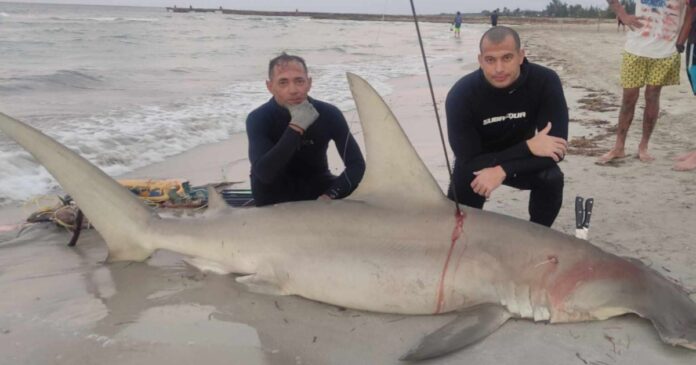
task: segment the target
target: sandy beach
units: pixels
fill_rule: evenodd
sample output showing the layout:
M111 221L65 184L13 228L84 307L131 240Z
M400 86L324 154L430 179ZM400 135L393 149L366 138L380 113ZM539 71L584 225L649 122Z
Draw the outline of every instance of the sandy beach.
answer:
M145 263L103 263L107 248L95 230L84 231L76 249L65 247L70 234L49 225L38 225L25 230L18 238L16 229L0 233L0 353L0 364L268 364L392 364L424 335L452 319L453 315L431 316L404 316L369 313L331 306L296 297L274 297L249 293L227 276L202 273L185 263L180 255L161 251ZM574 198L578 195L595 198L590 241L608 252L640 260L695 294L696 290L696 189L694 172L671 171L673 156L696 147L696 105L683 69L681 85L663 89L660 117L649 148L657 160L646 164L635 158L643 118L638 111L627 144L628 157L608 166L596 166L594 160L612 145L620 100L619 65L624 36L613 24L539 24L518 26L529 60L549 66L560 74L570 109L570 154L560 165L566 176L564 205L553 229L574 234ZM650 323L633 315L600 322L553 325L513 319L485 340L469 348L425 364L695 364L696 352L664 345ZM123 177L184 178L195 184L228 180L248 186L247 136L238 134L224 142L202 146L130 173ZM425 74L391 80L394 92L385 98L421 156L444 190L448 178ZM464 49L452 39L452 52L463 56L431 68L440 115L445 123L444 99L452 83L478 66L468 61L474 49ZM496 191L485 209L527 219L527 193L503 187ZM0 213L0 227L18 223L26 211L6 209ZM357 140L363 145L356 111L345 113ZM332 163L337 172L342 168L332 150Z

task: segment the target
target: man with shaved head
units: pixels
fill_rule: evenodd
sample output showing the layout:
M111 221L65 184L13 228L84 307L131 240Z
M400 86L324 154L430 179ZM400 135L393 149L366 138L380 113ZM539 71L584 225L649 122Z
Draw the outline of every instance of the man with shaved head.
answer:
M446 107L449 141L455 155L455 166L448 196L468 206L481 208L496 188L503 184L516 188L530 191L529 212L531 221L548 226L552 225L562 205L564 177L557 163L563 159L567 150L568 110L560 80L555 72L542 66L528 62L516 31L507 27L500 26L489 29L480 40L479 69L461 78L451 89L446 100Z

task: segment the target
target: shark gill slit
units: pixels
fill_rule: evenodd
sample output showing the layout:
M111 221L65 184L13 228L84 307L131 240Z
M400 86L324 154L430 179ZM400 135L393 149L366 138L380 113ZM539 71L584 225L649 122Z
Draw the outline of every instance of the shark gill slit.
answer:
M455 246L462 233L463 222L466 217L465 213L459 209L455 214L456 222L451 237L451 242L443 268L439 282L437 293L435 314L441 313L443 309L445 299L444 294L444 287L445 279Z

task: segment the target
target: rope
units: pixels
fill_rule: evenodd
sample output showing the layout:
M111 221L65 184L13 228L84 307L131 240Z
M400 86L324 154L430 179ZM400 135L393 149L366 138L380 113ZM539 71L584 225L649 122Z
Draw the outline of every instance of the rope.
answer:
M75 227L73 231L73 235L71 239L68 244L69 247L74 247L76 244L81 232L84 215L82 211L79 208L77 211L77 215L75 225Z
M454 202L457 215L462 214L458 203L457 191L449 158L445 142L443 130L440 119L431 78L429 71L428 65L421 34L419 27L418 19L413 0L410 0L413 16L424 65L429 87L430 92L435 114L444 155L445 160L448 171L451 186L454 199Z

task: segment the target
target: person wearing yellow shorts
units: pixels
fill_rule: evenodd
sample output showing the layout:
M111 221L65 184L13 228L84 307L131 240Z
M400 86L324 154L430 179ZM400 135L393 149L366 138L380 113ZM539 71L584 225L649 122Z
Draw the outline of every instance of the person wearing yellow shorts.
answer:
M621 84L623 88L628 89L642 88L647 85L662 86L679 85L680 55L675 52L672 56L658 59L639 56L624 51L623 54L621 68Z
M618 121L617 135L614 147L597 160L596 164L605 164L613 160L625 157L625 144L628 132L634 116L636 104L640 94L640 89L644 87L645 107L643 118L642 136L638 148L638 158L645 163L655 159L648 153L648 143L657 121L661 88L666 86L679 84L680 53L688 34L688 27L682 27L691 20L686 19L688 0L642 0L636 4L636 15L629 15L618 0L607 0L611 8L630 29L626 37L621 68L621 82L623 90L622 101Z

